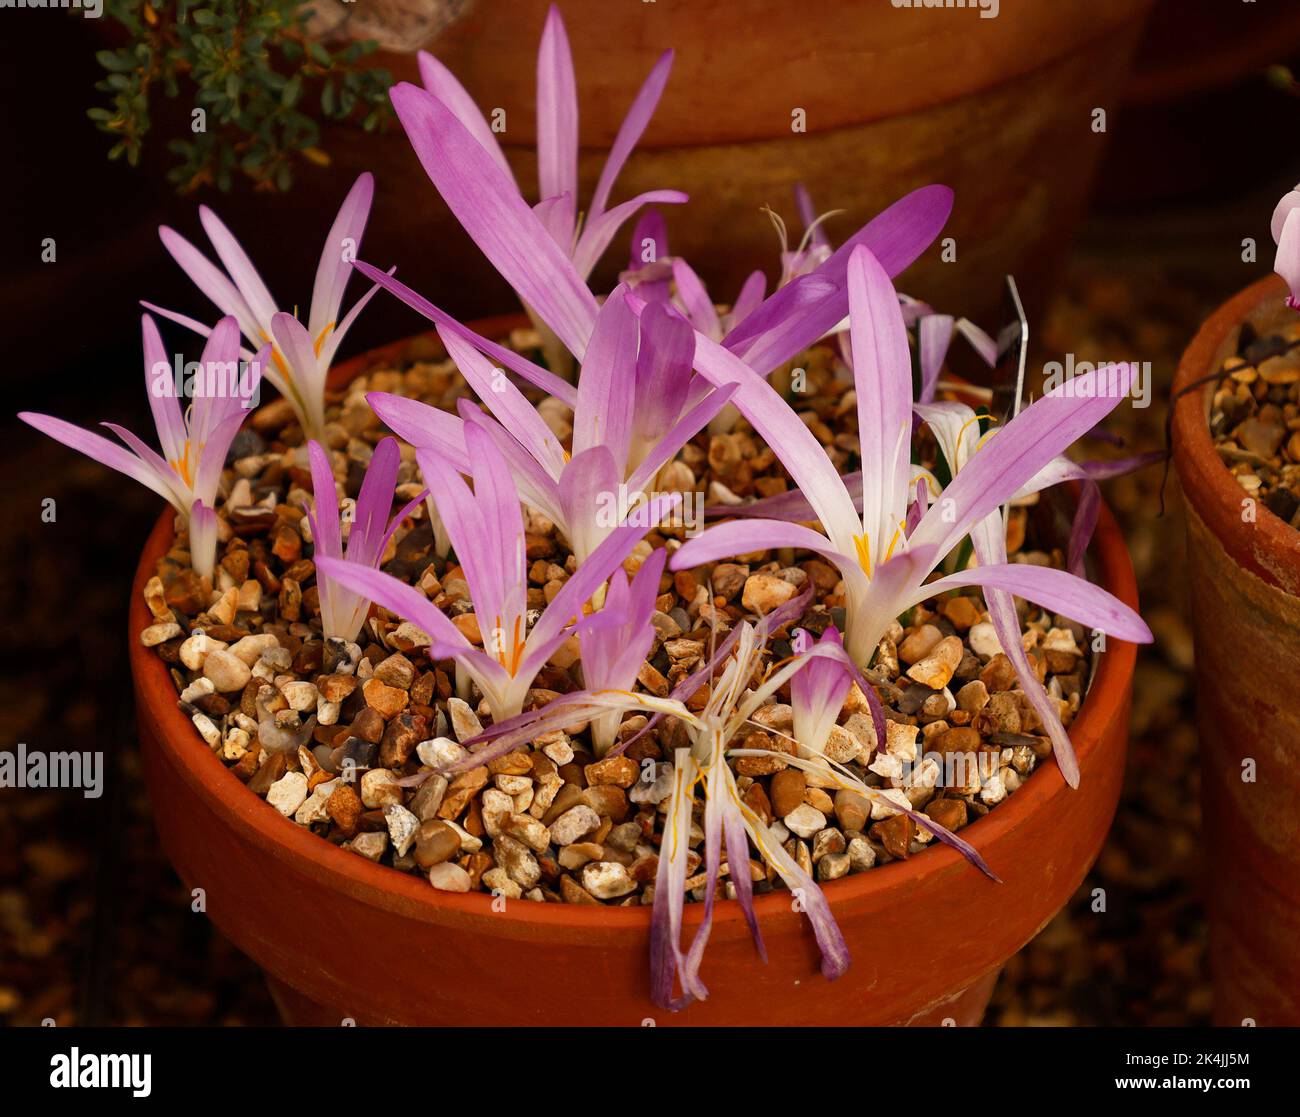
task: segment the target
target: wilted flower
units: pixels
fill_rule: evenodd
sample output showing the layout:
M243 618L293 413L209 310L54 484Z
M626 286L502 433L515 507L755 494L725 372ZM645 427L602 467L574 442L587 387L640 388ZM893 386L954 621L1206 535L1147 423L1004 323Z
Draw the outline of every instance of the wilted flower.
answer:
M837 641L827 640L781 664L763 669L768 635L800 614L810 599L805 593L752 625L742 621L704 667L681 682L667 699L621 691L586 690L557 697L542 709L495 726L470 743L471 755L446 771L480 764L546 731L581 718L637 711L682 721L691 746L676 750L672 762L655 775L671 779L655 884L651 947L651 983L654 1002L675 1011L708 996L699 972L710 931L714 900L722 866L748 866L750 841L798 899L811 922L822 956L822 973L833 980L847 970L850 954L820 887L783 847L777 835L742 797L727 758L765 754L737 747L755 713L786 684L820 660L834 661L850 672L855 670ZM986 873L993 875L970 844L824 757L782 756L785 761L814 774L825 786L850 790L890 813L903 813L938 839L955 847ZM706 871L703 920L690 947L682 949L681 938L690 830L696 808L695 789L703 788L704 867ZM751 879L743 869L729 873L761 957L767 959L754 910ZM700 713L689 710L684 701L708 681L709 699Z

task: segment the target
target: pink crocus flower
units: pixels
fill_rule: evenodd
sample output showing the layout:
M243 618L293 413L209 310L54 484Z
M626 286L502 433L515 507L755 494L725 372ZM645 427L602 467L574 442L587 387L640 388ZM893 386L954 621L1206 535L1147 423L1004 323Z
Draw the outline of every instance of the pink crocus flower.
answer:
M314 509L308 515L317 566L320 609L324 635L347 641L355 640L367 616L370 600L319 571L320 558L340 559L377 569L395 531L428 494L422 492L389 520L400 462L400 451L396 439L386 437L377 444L360 489L345 547L337 492L329 457L320 444L312 440L308 446L314 493Z
M665 304L650 306L638 317L627 303L625 287L617 288L600 308L584 356L576 389L519 355L470 331L400 282L362 263L357 266L434 322L449 354L492 416L488 417L470 401L461 401L459 417L415 400L384 393L367 396L377 415L411 445L434 450L468 474L470 459L464 443L467 422L488 430L508 462L524 500L559 526L582 562L651 489L660 470L721 410L736 389L732 386L717 388L691 371L695 335L686 320ZM504 373L504 366L573 408L572 451L566 451L535 407Z
M471 422L464 431L473 491L462 479L458 465L431 451L418 451L417 458L463 570L484 639L483 649L472 644L444 613L415 588L371 566L329 557L319 559L317 568L334 583L411 621L431 638L430 657L452 659L478 687L497 721L519 714L536 675L569 635L583 608L674 501L668 497L650 502L646 522L625 522L612 531L562 587L530 629L528 619L526 542L519 494L505 458L489 431Z
M1287 303L1293 309L1300 310L1300 185L1280 200L1273 213L1270 226L1273 239L1277 247L1274 270L1286 280L1289 288Z
M615 182L653 115L668 78L674 53L669 49L660 56L636 96L618 132L585 212L580 211L578 193L578 112L575 71L565 25L557 6L551 5L545 22L537 59L537 149L539 202L531 208L536 224L570 263L580 282L585 282L622 224L647 203L683 203L688 196L676 190L652 190L610 207ZM506 191L522 204L522 193L490 124L452 72L431 54L420 51L419 64L424 90L402 82L392 92L393 105L427 172L465 228L495 264L497 250L511 251L469 217L466 206L477 185L468 181L449 191L448 166L440 160L427 127L444 114L427 110L430 97L444 108L486 155L495 170L489 189ZM543 333L550 333L545 317L538 314L529 288L516 289L525 307ZM558 339L576 355L581 353L562 332Z
M632 690L655 638L656 630L651 622L667 552L661 548L653 551L641 566L630 583L622 570L615 571L609 583L603 606L579 625L578 632L584 687L589 690ZM622 716L617 710L595 718L590 725L597 756L603 756L613 747Z
M847 626L845 645L854 663L869 664L890 622L911 607L947 590L972 586L1011 592L1123 640L1150 642L1150 632L1139 616L1104 590L1064 571L998 561L926 581L947 554L1082 434L1093 428L1127 394L1131 371L1125 364L1096 370L1044 395L987 442L933 505L913 512L915 476L910 461L912 399L911 366L902 314L889 277L866 247L857 247L848 266L851 331L862 461L860 506L820 445L789 406L751 369L697 335L696 366L718 384L729 378L742 385L733 400L791 473L822 530L773 519L740 519L716 526L689 541L671 558L671 568L679 571L741 553L786 547L817 552L836 566L845 582ZM1070 754L1063 754L1063 771L1077 778Z
M833 727L837 721L854 681L853 675L841 657L828 656L820 658L810 658L805 668L793 676L790 684L793 721L793 736L798 745L817 754L823 753ZM792 644L795 655L804 655L822 644L843 647L838 628L832 625L825 630L818 642L803 628L796 632Z
M347 195L327 235L317 270L306 325L293 314L281 311L239 241L211 209L200 206L200 219L221 263L220 269L182 235L165 226L159 229L164 246L194 283L226 315L234 315L249 346L255 349L274 341L266 377L291 405L308 439L324 440L325 381L339 345L376 289L371 288L340 318L343 296L367 221L373 196L373 178L368 172L360 175ZM147 302L145 306L201 334L208 333L203 323Z
M240 372L239 326L233 317L223 317L209 333L200 361L201 375L193 379L194 399L183 413L177 393L173 367L152 317L142 315L145 380L161 454L117 423L103 423L124 443L126 448L56 417L23 411L18 418L58 441L142 483L171 503L189 527L192 565L201 576L212 574L218 539L215 506L222 472L229 447L256 399L263 365L270 351L267 346Z

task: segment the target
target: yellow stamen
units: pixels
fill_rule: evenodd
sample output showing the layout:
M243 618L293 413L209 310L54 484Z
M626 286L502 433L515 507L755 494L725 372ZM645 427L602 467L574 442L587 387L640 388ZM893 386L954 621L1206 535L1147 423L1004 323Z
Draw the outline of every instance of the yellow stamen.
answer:
M859 563L868 578L871 577L872 568L869 533L865 532L854 537L855 546Z
M193 487L193 482L190 459L191 441L185 440L182 458L168 463L183 481L187 487ZM198 455L196 451L196 460Z
M325 340L329 334L335 327L336 323L331 321L325 325L321 332L314 342L314 350L316 357L320 356L321 349Z

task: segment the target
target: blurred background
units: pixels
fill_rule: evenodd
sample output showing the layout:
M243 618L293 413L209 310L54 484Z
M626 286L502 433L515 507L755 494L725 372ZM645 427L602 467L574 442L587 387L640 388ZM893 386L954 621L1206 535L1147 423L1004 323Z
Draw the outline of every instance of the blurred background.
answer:
M1300 56L1300 6L1280 0L1001 0L994 19L973 10L898 9L888 0L655 0L649 3L561 0L578 71L584 190L589 190L628 103L661 50L676 48L674 71L656 116L615 190L615 201L649 188L682 188L693 200L666 213L672 251L686 255L721 300L756 266L775 279L778 244L765 204L799 227L790 190L802 180L836 241L906 191L933 181L955 188L953 261L931 249L899 284L936 307L996 328L1003 274L1015 273L1030 313L1034 368L1059 359L1150 361L1153 406L1120 409L1111 424L1135 451L1162 447L1168 388L1179 354L1209 310L1272 266L1268 222L1276 199L1300 179L1300 102L1283 68ZM185 149L206 46L176 35L176 5L167 0L106 0L103 19L71 11L4 9L0 39L4 208L11 221L0 251L8 410L45 410L86 425L109 418L143 430L138 298L208 318L210 309L158 245L160 223L200 240L197 204L212 205L242 240L275 294L306 302L324 232L356 173L376 172L376 203L361 253L463 318L513 310L512 297L453 222L395 124L366 131L387 80L418 80L413 50L430 49L453 69L485 110L504 109L506 150L522 183L534 182L534 56L547 5L539 0L322 0L313 8L279 0L188 4L249 28L258 20L301 45L309 77L288 123L277 110L261 123L275 144L215 126L208 147ZM109 767L106 795L0 789L0 1020L13 1024L254 1024L276 1019L258 970L211 930L158 851L137 766L125 655L126 593L139 545L160 509L152 494L7 419L2 461L0 748L105 748ZM1140 656L1126 792L1106 849L1079 895L1003 973L988 1024L1203 1024L1210 1017L1198 883L1198 792L1178 494L1157 468L1110 483L1105 494L1124 524L1157 645ZM424 328L410 310L380 296L350 334L344 356ZM183 55L173 99L161 73L141 85L119 61L142 42ZM617 237L593 283L607 283L625 264L628 229ZM202 93L215 123L229 88ZM137 165L106 155L127 136ZM1107 889L1105 913L1088 904L1095 887ZM41 522L42 499L56 500L56 521ZM1246 237L1258 243L1258 259L1242 260Z

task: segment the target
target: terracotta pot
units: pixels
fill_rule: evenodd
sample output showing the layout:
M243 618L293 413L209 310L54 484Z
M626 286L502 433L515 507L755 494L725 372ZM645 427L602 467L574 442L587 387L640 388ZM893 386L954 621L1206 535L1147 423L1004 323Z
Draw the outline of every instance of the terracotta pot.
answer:
M978 1023L1002 965L1046 924L1076 890L1101 847L1118 799L1124 763L1135 648L1112 640L1071 733L1083 774L1081 789L1071 792L1052 763L1044 765L1005 803L963 832L1004 880L993 884L951 850L940 848L829 884L824 890L854 955L848 974L834 983L821 978L813 936L784 893L764 895L755 902L771 961L759 963L737 904L720 903L702 972L711 997L674 1016L655 1007L648 997L649 908L592 907L512 901L505 912L494 912L489 895L438 893L422 879L371 863L312 835L251 793L204 744L178 706L167 668L137 637L150 621L141 591L173 537L173 514L161 516L143 551L132 594L129 641L146 780L162 845L186 886L205 889L208 914L220 930L264 968L287 1022L336 1025L345 1017L363 1024L557 1025L722 1024L774 1025ZM1103 506L1093 552L1100 584L1136 609L1133 568L1116 524ZM360 356L334 370L334 383L345 383L372 365L430 353L430 334ZM497 319L474 326L491 337L519 320ZM699 920L698 905L687 905L687 933Z
M1300 1025L1300 532L1257 503L1253 523L1242 520L1248 498L1215 453L1206 420L1214 385L1176 397L1182 388L1215 371L1235 349L1240 328L1247 322L1260 329L1295 316L1282 303L1286 285L1275 276L1253 285L1223 305L1208 319L1182 358L1174 386L1173 454L1185 497L1202 767L1202 795L1216 1020L1235 1025L1248 1018L1262 1025ZM1242 778L1247 760L1255 764L1254 780Z

